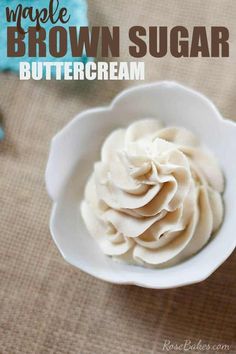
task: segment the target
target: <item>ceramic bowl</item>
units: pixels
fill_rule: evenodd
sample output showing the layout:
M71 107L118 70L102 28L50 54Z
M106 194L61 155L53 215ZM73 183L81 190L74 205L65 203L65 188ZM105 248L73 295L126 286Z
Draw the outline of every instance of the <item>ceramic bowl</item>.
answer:
M53 203L50 225L51 234L58 248L65 259L71 264L97 278L117 284L133 284L144 287L153 288L172 288L202 281L211 275L229 256L233 252L236 242L235 232L236 228L236 165L234 161L236 154L236 125L231 121L224 119L211 101L201 94L177 83L164 81L145 85L137 86L124 91L115 98L110 106L88 110L79 114L52 139L49 157L46 172L46 186ZM80 203L83 198L85 183L92 170L94 162L99 159L101 145L108 134L114 129L121 127L125 127L132 122L147 117L155 117L163 121L166 126L171 125L185 127L194 133L201 141L207 145L217 158L225 175L226 184L224 193L225 213L224 221L216 236L197 254L191 258L177 265L163 269L149 269L139 266L118 263L102 253L97 243L89 234L80 215Z

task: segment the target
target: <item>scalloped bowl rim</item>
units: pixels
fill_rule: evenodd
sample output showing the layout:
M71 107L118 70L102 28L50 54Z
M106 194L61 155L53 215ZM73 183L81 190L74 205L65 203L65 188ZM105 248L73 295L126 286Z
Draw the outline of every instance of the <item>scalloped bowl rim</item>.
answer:
M179 287L197 283L207 279L211 274L215 272L220 265L224 263L229 256L233 253L236 243L230 245L215 265L207 268L203 271L196 273L190 278L180 282L176 281L176 283L170 284L159 284L157 283L153 284L131 279L111 279L111 277L106 277L103 273L102 277L99 273L96 273L96 269L89 269L89 271L83 267L78 266L70 257L65 254L57 239L57 236L54 229L54 224L56 212L58 204L55 200L55 196L52 195L48 182L50 171L50 166L52 155L54 154L53 147L56 141L60 139L72 128L74 124L86 117L89 114L95 114L99 112L112 111L117 104L126 96L131 92L133 92L148 88L154 88L160 86L171 88L175 87L183 89L187 92L197 97L203 101L214 111L215 117L222 125L227 125L236 130L236 123L230 120L223 118L219 111L212 101L203 94L195 90L173 81L160 81L156 82L133 86L122 91L116 95L109 105L105 106L101 106L85 110L78 114L69 122L52 138L50 146L48 161L45 174L46 186L47 191L53 202L50 220L50 231L53 239L62 256L68 263L93 276L99 279L110 283L122 285L134 285L147 288L158 289L166 289Z

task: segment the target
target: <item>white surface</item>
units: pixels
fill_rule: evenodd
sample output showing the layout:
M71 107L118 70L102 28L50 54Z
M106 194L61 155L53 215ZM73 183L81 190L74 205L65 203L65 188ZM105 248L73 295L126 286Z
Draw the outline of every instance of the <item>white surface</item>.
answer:
M236 165L234 161L236 153L236 124L228 120L224 120L212 102L202 95L174 82L159 82L152 84L137 86L127 90L118 95L109 107L88 110L80 114L53 138L46 173L46 183L48 192L54 203L51 217L50 228L54 241L65 259L70 263L84 271L96 277L110 282L122 284L134 284L145 287L154 288L170 288L198 282L204 280L222 264L234 250L236 243L235 231L236 227ZM135 120L147 117L153 117L162 120L166 126L172 125L185 127L198 136L212 151L218 160L225 175L226 183L224 195L225 209L225 216L223 224L216 236L200 252L190 259L178 265L164 269L149 269L141 267L117 263L102 253L97 244L88 233L82 220L79 210L79 206L83 196L85 183L92 170L93 164L99 157L100 148L105 137L115 128L126 126Z

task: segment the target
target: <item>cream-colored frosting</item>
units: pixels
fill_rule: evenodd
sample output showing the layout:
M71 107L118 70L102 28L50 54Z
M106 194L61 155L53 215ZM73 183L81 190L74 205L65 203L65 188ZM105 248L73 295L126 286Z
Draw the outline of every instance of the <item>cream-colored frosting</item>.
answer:
M195 136L188 130L178 127L164 127L157 119L143 119L132 124L126 129L117 129L109 135L102 146L101 161L95 163L94 170L87 183L85 191L85 197L81 205L82 216L89 231L98 243L104 253L129 263L134 263L146 266L169 266L185 259L199 251L209 240L211 236L219 227L222 222L223 214L222 194L224 187L223 175L213 155L199 143Z

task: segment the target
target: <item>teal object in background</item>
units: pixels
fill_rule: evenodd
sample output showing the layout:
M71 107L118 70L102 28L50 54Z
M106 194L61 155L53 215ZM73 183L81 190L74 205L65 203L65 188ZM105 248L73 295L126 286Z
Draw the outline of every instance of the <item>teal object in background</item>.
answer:
M3 128L0 126L0 141L4 139L5 135Z
M20 4L25 7L32 7L40 9L49 7L49 0L20 0L1 0L0 5L0 41L1 45L0 66L0 71L10 70L18 72L19 64L20 61L25 61L29 62L38 61L68 61L72 62L77 61L81 61L85 63L90 59L85 56L81 57L72 57L70 46L68 48L67 55L61 58L54 58L49 54L48 45L47 46L47 56L42 58L28 57L28 51L26 47L26 54L24 57L14 58L7 58L7 26L15 26L15 22L7 23L6 18L6 7L11 7L9 8L14 9ZM70 16L69 22L65 24L59 22L55 25L65 27L74 26L78 27L84 26L88 26L87 11L87 4L86 0L59 0L59 8L66 7ZM25 30L29 26L36 26L29 20L25 18L22 22L22 26ZM55 26L49 21L45 24L42 25L48 33L51 27ZM25 43L27 47L27 33Z

